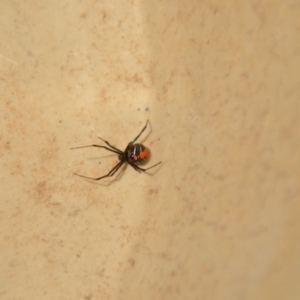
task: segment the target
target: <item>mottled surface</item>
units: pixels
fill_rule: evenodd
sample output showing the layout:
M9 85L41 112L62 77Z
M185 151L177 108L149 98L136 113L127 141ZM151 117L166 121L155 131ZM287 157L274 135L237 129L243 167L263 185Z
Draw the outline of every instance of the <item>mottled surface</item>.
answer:
M0 127L1 200L0 205L0 299L156 299L245 299L300 299L300 217L300 55L300 10L299 1L163 1L4 1L1 6L0 31ZM164 164L150 171L155 175L139 174L130 167L122 168L115 181L105 180L96 184L73 175L74 171L94 178L106 174L118 160L113 154L97 148L69 150L70 147L101 143L100 136L122 149L138 134L148 118L151 125L139 141L151 149L151 164L161 160Z

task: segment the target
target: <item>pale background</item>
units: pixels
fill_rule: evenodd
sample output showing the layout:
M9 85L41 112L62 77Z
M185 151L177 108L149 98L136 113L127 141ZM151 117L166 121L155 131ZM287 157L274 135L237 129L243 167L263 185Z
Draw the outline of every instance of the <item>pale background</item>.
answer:
M33 0L29 1L2 1L0 17L0 66L1 118L0 153L1 175L0 231L0 299L6 299L236 299L300 299L300 120L300 2L295 0L243 1L111 1L48 1ZM102 142L96 136L103 137L122 149L138 134L148 118L151 125L141 140L152 149L151 165L162 159L162 166L150 172L154 175L140 174L128 167L109 185L110 180L95 183L76 176L73 172L95 177L105 175L118 159L100 148L68 150L72 147Z

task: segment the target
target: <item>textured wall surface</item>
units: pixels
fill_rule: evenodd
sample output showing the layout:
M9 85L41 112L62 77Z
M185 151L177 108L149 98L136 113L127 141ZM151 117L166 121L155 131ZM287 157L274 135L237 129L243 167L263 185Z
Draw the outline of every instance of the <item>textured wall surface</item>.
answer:
M299 1L290 0L284 1L186 1L75 1L16 1L2 2L0 16L0 164L1 168L0 227L0 299L131 299L229 299L300 299L299 279L300 271L300 76ZM124 166L114 178L96 182L77 177L73 172L92 177L104 175L118 162L117 156L100 148L69 149L78 146L103 143L98 135L123 150L142 128L148 118L151 124L139 140L152 150L150 165L162 160L162 165L146 174L139 174L129 166Z

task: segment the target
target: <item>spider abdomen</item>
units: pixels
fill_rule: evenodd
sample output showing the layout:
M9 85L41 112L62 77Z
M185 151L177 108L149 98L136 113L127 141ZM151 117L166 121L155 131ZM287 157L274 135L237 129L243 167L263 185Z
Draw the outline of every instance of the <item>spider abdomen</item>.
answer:
M145 161L149 156L149 150L142 144L133 144L129 146L127 153L127 159L132 162L135 163L141 163Z

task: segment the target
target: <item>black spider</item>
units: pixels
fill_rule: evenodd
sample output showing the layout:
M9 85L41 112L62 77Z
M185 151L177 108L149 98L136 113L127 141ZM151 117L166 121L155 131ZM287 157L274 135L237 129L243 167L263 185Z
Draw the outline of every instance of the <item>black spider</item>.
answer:
M96 145L96 144L85 146L76 147L70 149L76 149L90 147L96 147L103 148L114 153L118 154L119 163L111 169L111 171L105 175L97 178L93 178L85 176L75 173L74 174L81 177L94 180L100 180L104 178L113 176L120 168L126 161L132 168L133 168L137 171L142 171L144 172L160 164L160 162L150 167L145 169L138 166L137 164L144 162L148 158L149 154L149 149L142 144L138 143L135 144L135 142L141 135L146 129L148 124L148 119L146 124L141 131L133 141L128 143L128 144L124 152L113 146L107 141L99 137L103 141L108 145L106 146Z

